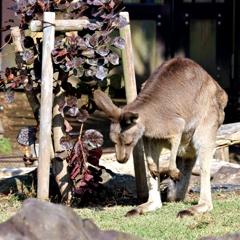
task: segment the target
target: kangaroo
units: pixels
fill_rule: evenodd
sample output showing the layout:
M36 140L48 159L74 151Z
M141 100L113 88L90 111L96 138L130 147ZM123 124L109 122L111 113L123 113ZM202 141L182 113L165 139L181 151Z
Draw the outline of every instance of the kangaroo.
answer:
M217 130L223 122L225 114L224 109L226 106L228 98L226 93L210 75L200 66L190 59L177 57L167 61L155 70L144 84L140 92L134 101L120 108L113 104L112 100L100 90L96 90L93 94L94 100L99 109L105 112L111 120L110 135L111 140L115 143L117 161L120 163L126 163L131 155L134 147L140 138L142 138L146 157L146 161L148 168L148 173L147 178L149 193L148 201L138 206L127 212L125 216L130 216L161 208L162 204L159 187L160 178L159 169L159 159L162 148L170 148L169 177L170 175L167 198L168 201L178 201L183 200L187 191L192 170L196 161L199 161L201 168L201 186L200 197L197 205L188 208L179 212L178 217L182 217L212 210L213 206L211 194L210 175L211 162L215 147L215 141Z

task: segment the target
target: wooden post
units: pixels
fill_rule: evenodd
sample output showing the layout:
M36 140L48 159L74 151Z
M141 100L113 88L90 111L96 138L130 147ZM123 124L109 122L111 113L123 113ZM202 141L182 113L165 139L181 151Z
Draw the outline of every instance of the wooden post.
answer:
M12 43L14 46L14 48L16 52L23 52L23 48L21 44L21 35L19 27L11 27L12 41L14 42Z
M51 52L54 48L55 32L55 26L54 28L55 20L55 13L49 12L45 12L43 19L43 45L42 68L42 76L41 99L40 120L39 143L39 157L38 174L37 197L43 200L49 198L49 185L50 167L51 149L51 145L52 110L52 105L53 78L53 67L52 63Z
M133 55L132 45L131 38L130 23L125 27L120 29L120 35L125 41L125 47L122 51L123 73L124 75L125 87L127 103L132 102L136 98L137 94L134 66ZM133 153L133 157L135 174L136 182L137 194L140 199L145 200L148 196L148 190L146 176L146 171L143 150L143 144L141 139L134 149ZM128 12L121 12L120 15L127 19L128 23L130 22Z

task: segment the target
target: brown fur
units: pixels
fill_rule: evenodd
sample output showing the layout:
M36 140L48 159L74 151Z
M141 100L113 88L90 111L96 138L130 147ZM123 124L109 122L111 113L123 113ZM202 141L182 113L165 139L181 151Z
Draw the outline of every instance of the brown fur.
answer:
M210 188L210 164L214 150L216 133L219 127L223 123L224 117L224 109L227 103L227 96L225 92L207 72L192 60L183 58L174 58L164 63L158 68L153 73L145 83L141 91L135 100L122 108L117 108L105 94L98 90L94 94L94 98L97 106L101 109L109 116L112 121L110 136L116 147L116 155L119 162L124 163L128 160L134 147L140 138L143 137L147 164L150 172L153 178L159 179L158 167L158 162L162 147L171 148L171 153L169 165L169 174L172 180L173 180L169 187L168 200L182 200L187 190L190 174L193 166L196 160L200 162L202 169L201 179L202 189L200 196L199 204L191 209L184 210L182 215L209 210L212 208L212 204ZM155 200L151 198L156 198L156 184L150 178L149 187L149 200L145 205L140 205L131 211L130 216L133 212L140 213L161 207L161 199ZM180 160L176 162L178 156Z

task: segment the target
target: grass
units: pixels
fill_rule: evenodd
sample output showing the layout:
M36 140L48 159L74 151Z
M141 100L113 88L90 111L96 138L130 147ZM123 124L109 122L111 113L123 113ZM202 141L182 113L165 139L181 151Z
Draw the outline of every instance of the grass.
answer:
M132 207L124 207L118 206L113 208L95 209L74 209L82 218L91 218L100 229L105 230L110 230L112 229L127 232L138 236L148 240L159 240L164 239L168 240L172 239L181 240L190 239L192 240L211 235L216 236L224 235L235 232L240 231L240 195L230 194L222 194L223 200L218 196L219 200L214 200L214 209L210 212L205 213L194 216L181 219L176 218L177 214L180 210L184 209L192 204L192 202L184 203L185 202L173 203L165 203L162 208L156 211L147 213L143 215L131 218L124 218L123 215Z
M199 239L205 236L220 236L240 231L240 195L232 193L225 194L223 193L213 194L214 199L214 209L210 212L205 213L194 216L181 219L176 218L177 213L181 210L196 203L193 199L189 202L165 203L162 208L156 211L146 213L143 215L125 219L124 214L133 207L131 206L97 207L76 208L72 209L82 218L89 218L102 230L114 230L131 233L140 237L146 240L160 240L164 239L169 240L173 239L179 240L192 239L190 240ZM4 202L0 201L0 222L5 221L15 214L21 206L21 202L15 197L7 197Z
M6 138L0 138L0 154L8 155L11 154L12 151L11 148L10 140Z

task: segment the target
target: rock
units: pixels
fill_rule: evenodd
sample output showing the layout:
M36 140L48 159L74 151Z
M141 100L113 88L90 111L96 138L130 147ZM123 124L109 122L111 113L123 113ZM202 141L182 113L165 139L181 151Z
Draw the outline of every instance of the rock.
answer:
M234 184L211 184L211 192L213 193L220 192L218 191L223 192L231 192L238 191L239 193L240 189L240 185ZM196 187L192 187L190 190L191 193L200 193L200 189L202 189L198 186L194 186Z
M240 169L240 165L238 164L231 163L223 161L215 160L217 159L212 159L211 166L211 176L214 176L220 169L220 168L224 167L228 167ZM200 168L201 170L200 164L201 163L197 162L194 167L193 170L193 174L196 175L200 175Z
M214 184L236 184L240 185L240 168L235 168L230 166L228 167L222 166L218 171L213 177L212 181L210 181Z
M240 191L240 171L239 164L236 168L236 164L232 164L226 163L229 165L225 165L225 166L220 163L219 164L219 170L212 175L211 185L211 189L212 193L219 191L223 192ZM200 188L199 186L195 186L190 189L191 192L200 192ZM216 169L216 168L217 167L213 168Z
M111 231L101 231L90 219L82 219L69 207L40 201L36 199L30 198L23 202L22 208L16 215L0 225L0 240L20 240L18 239L26 240L51 240L55 239L62 240L70 239L79 240L113 240L117 239L134 240L140 240L141 238L127 233L119 232L113 230Z
M240 232L235 232L237 233L233 233L228 235L217 237L210 236L208 237L204 237L199 240L239 240L240 238Z

